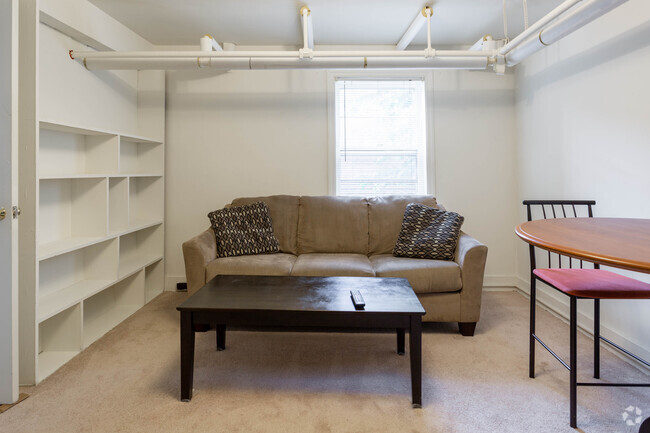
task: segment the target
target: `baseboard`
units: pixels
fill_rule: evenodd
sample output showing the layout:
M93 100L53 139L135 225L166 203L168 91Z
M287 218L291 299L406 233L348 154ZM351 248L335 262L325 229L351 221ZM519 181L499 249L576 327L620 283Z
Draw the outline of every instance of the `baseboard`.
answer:
M569 323L569 298L559 293L555 290L549 287L544 287L543 284L538 284L537 291L537 304L567 324ZM601 323L601 335L645 360L650 359L650 351L634 343ZM613 348L607 344L601 342L601 347L637 368L647 374L650 374L650 368L639 362L633 358ZM586 314L578 310L578 330L592 339L593 339L593 315ZM524 296L530 298L530 282L515 276L515 288Z
M513 291L516 287L516 277L509 275L484 275L483 291Z

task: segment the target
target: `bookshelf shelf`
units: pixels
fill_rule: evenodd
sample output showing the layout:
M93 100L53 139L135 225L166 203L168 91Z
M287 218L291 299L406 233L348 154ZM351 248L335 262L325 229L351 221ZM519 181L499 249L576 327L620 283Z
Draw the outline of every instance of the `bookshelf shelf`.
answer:
M149 138L49 121L40 121L37 184L38 193L37 210L39 216L36 255L38 277L36 291L36 314L38 346L36 361L36 382L45 378L161 292L164 278L164 239L163 220L164 150L162 142Z

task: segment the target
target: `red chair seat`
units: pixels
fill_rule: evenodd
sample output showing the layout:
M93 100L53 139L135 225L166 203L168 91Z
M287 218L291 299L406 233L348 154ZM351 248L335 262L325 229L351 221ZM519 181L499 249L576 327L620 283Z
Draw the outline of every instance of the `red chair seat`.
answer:
M534 269L534 274L542 280L547 282L559 290L569 295L580 297L598 299L650 299L650 284L646 283L618 274L604 270L596 269Z

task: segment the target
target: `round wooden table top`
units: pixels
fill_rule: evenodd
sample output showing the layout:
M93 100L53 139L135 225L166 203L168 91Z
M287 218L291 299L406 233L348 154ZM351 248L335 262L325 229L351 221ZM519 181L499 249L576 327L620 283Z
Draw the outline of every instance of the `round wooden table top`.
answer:
M553 219L537 220L523 223L516 227L515 231L518 236L528 243L546 250L600 264L646 273L650 273L650 219L612 218L559 218Z

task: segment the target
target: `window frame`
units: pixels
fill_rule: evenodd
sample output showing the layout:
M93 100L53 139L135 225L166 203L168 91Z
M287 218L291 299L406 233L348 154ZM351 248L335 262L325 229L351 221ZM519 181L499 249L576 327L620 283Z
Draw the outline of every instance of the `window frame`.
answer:
M338 196L336 177L336 101L335 84L337 80L359 80L380 81L411 80L415 79L424 81L425 90L425 118L426 136L425 140L426 156L425 166L426 174L426 194L435 195L435 163L433 117L433 71L367 71L355 71L327 72L328 118L328 195Z

